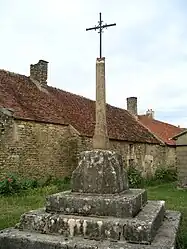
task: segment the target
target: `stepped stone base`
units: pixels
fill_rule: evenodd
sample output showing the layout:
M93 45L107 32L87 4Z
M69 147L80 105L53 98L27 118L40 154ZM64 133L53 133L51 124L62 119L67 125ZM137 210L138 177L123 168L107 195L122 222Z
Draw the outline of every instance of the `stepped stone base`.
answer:
M49 235L17 230L18 229L8 229L1 231L0 236L0 249L53 249L115 249L174 249L175 247L176 234L179 226L181 216L179 212L171 211L167 211L162 225L159 229L152 243L148 245L136 244L129 243L125 241L112 242L106 240L102 241L98 241L86 239L80 237L68 238L58 235Z
M76 193L69 191L58 193L47 197L46 208L46 212L58 212L69 215L95 216L111 216L124 218L127 217L134 217L142 208L147 202L147 194L146 190L142 189L130 189L118 194L105 194L105 195L81 193Z
M92 151L85 151L81 153L78 166L72 174L72 190L60 193L47 197L47 202L45 208L26 213L21 216L20 223L16 225L16 229L7 229L0 232L0 249L103 249L175 249L175 244L176 236L180 221L180 212L165 211L165 201L147 201L147 194L146 190L136 189L129 189L128 184L127 175L123 167L122 157L114 152L102 150L94 150Z
M142 211L135 218L123 219L125 218L105 217L107 216L99 217L78 216L59 214L54 214L48 213L41 209L35 211L31 211L22 215L18 228L23 230L27 230L41 233L52 234L61 234L66 237L81 236L82 238L98 240L108 240L113 241L124 240L135 243L142 243L147 244L151 243L158 229L161 225L164 218L165 210L165 203L162 201L149 201Z

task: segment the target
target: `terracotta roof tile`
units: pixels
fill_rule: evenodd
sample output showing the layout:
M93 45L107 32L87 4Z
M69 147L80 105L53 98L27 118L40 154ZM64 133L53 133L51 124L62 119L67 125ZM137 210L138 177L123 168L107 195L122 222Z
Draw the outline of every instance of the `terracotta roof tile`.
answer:
M11 108L15 110L14 116L18 118L27 119L38 121L43 121L51 123L64 124L70 124L83 135L89 136L93 136L95 121L95 102L86 98L58 89L49 86L45 86L44 90L39 89L30 79L29 77L12 73L0 69L0 107ZM107 104L107 121L109 137L112 139L131 141L133 142L160 143L153 134L148 131L145 127L135 120L135 118L125 110Z
M146 116L147 115L139 115L138 117L141 123L145 126L154 134L159 138L165 143L169 145L175 145L175 141L172 139L171 138L176 135L182 131L183 131L183 128L180 128L170 124L157 120L154 119Z

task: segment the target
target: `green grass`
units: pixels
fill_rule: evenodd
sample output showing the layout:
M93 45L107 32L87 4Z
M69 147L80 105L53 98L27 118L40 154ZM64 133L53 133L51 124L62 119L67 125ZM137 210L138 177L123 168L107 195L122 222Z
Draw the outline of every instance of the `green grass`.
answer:
M183 249L187 248L187 190L180 190L176 188L176 184L172 183L168 183L170 184L164 184L157 186L152 187L148 187L148 199L153 200L165 200L166 202L166 208L170 210L174 210L179 211L182 213L182 217L179 235L178 238L178 247L179 249Z
M27 211L36 209L41 207L44 206L45 200L46 195L52 194L58 192L58 190L56 186L51 186L49 187L41 188L23 192L22 194L18 195L14 195L6 197L0 197L0 230L9 227L14 226L19 221L20 215Z
M7 197L0 197L0 230L9 227L13 226L19 221L20 215L27 211L39 208L44 206L45 201L45 197L50 194L58 192L60 187L54 186L47 187L26 191L19 195L15 195ZM177 248L187 248L187 191L183 190L178 190L173 182L169 184L164 184L147 188L148 192L148 198L151 200L166 200L166 209L181 211L182 213L182 219L180 233L180 246ZM63 186L60 190L63 190ZM67 189L67 185L65 188Z

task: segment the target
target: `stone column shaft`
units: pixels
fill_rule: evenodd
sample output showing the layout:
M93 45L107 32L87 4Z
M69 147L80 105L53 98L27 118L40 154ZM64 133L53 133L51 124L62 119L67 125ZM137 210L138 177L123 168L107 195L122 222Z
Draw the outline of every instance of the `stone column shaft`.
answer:
M95 112L96 117L96 121L95 130L93 138L93 148L96 149L100 149L107 150L109 147L109 140L107 132L106 110L106 102L105 83L105 58L97 58L96 63L96 114Z

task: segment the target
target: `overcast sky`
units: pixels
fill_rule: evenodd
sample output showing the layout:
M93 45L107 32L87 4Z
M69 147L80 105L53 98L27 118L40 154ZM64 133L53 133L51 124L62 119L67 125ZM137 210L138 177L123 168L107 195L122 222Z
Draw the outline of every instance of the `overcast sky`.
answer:
M97 25L99 18L99 12L102 12L103 21L108 24L116 22L117 26L109 28L103 33L103 54L106 58L106 90L108 103L126 109L126 98L132 96L138 96L138 114L144 114L149 107L155 111L155 118L160 120L187 127L187 0L181 0L55 0L0 0L0 68L22 74L29 75L30 64L36 64L40 58L49 61L49 75L48 84L55 87L90 98L95 100L95 65L96 59L99 55L99 34L95 31L86 32L85 29Z

